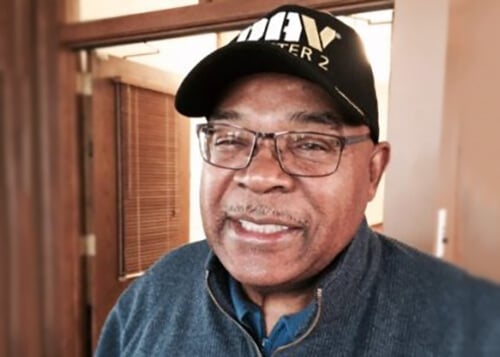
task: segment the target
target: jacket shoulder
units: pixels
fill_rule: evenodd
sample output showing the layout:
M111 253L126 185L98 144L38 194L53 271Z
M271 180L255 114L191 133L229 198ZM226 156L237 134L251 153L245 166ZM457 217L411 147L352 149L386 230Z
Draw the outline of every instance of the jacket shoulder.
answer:
M123 299L128 294L136 295L137 294L149 294L154 300L164 295L175 285L176 291L187 282L195 282L202 281L204 277L205 266L210 250L205 240L200 242L192 243L182 246L166 254L148 269L145 275L136 280L125 292L122 297Z
M396 240L379 235L382 246L381 273L391 279L385 280L385 285L390 287L391 292L398 296L409 298L420 308L428 308L428 311L456 313L464 317L464 314L470 314L470 319L495 318L500 325L500 285L486 279L475 276L461 268L422 252Z
M175 304L187 294L192 296L200 294L200 287L204 286L205 271L204 267L210 251L206 242L202 241L185 245L166 254L155 263L145 274L134 281L121 295L114 307L112 313L118 315L124 322L138 316L142 319L155 313L159 307Z
M142 276L137 279L124 291L111 311L102 330L95 356L126 355L134 354L152 339L160 338L162 329L175 319L185 305L194 306L191 302L200 300L204 290L205 264L210 253L210 249L205 241L185 245L166 254L161 258Z

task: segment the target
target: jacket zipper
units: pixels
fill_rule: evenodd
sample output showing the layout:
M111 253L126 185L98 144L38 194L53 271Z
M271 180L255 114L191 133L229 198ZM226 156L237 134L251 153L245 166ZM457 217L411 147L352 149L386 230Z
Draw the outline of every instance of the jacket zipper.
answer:
M222 308L216 299L212 292L208 281L210 272L211 271L207 270L205 276L205 282L206 288L212 300L219 310L234 323L238 326L238 327L243 333L251 342L254 347L258 357L263 357L263 356L258 345L254 339L243 326L227 312Z
M276 355L276 354L294 346L298 344L304 340L304 339L310 335L310 334L314 329L318 323L321 314L322 304L322 289L318 288L316 292L316 295L318 307L315 317L312 323L304 334L302 334L299 338L292 342L288 344L278 347L271 355L271 357Z

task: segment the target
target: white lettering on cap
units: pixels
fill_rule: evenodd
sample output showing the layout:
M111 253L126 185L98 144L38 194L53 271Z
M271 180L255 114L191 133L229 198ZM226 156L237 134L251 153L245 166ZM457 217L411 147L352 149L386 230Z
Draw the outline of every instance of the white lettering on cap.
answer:
M317 24L314 18L304 15L300 15L295 12L278 12L269 19L263 18L247 28L241 31L236 41L238 42L249 41L256 41L261 40L264 36L264 40L269 41L298 42L303 31L305 32L306 38L309 46L321 52L332 42L339 37L335 30L327 26L320 31L318 29Z
M298 14L293 12L288 12L287 17L288 22L287 26L283 28L283 32L285 33L283 40L287 42L297 42L300 40L300 36L302 32L302 25Z
M279 12L272 16L269 22L268 27L266 33L265 40L273 41L277 41L281 40L283 32L285 35L283 40L287 42L297 42L300 40L300 36L302 32L302 25L299 18L298 14L290 12L288 13L283 12ZM285 19L285 15L288 24L284 25Z
M310 46L322 52L335 38L336 35L336 31L327 26L319 34L316 22L313 18L302 14L302 20L304 24L305 31L309 46Z
M266 33L265 40L274 41L279 41L281 37L282 30L285 17L286 13L284 12L279 12L274 15L270 19Z
M246 40L251 41L256 41L260 40L263 36L268 22L268 19L264 18L253 24L249 38Z

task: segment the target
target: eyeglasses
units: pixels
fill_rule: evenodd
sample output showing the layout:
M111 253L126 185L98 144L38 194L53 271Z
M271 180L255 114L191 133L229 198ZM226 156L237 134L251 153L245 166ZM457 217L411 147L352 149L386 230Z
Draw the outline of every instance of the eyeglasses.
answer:
M313 177L326 176L334 173L338 168L342 152L347 145L359 143L371 139L369 134L346 137L307 131L288 131L269 133L258 132L229 124L217 123L197 124L197 135L199 140L201 155L206 162L214 166L227 169L239 170L248 167L255 153L259 138L273 140L277 159L282 170L289 175L307 177Z

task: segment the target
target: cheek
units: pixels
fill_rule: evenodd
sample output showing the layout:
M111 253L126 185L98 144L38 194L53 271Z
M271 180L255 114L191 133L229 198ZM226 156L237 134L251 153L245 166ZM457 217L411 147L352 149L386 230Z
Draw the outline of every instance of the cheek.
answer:
M205 229L211 227L217 220L219 216L221 202L224 195L232 180L232 171L217 168L204 164L202 171L200 186L200 206L202 218Z
M203 205L209 202L214 202L218 196L222 194L223 187L228 185L223 183L227 180L226 179L224 174L224 170L217 168L204 164L202 170L200 186L200 201Z
M365 204L368 200L371 186L370 183L370 171L369 156L362 153L348 157L350 159L344 170L338 173L342 176L343 187L344 186L343 190L348 194L358 203Z
M336 173L323 182L318 182L310 186L306 193L306 197L309 197L315 211L320 213L320 217L323 223L319 225L318 229L341 231L345 228L350 232L353 227L357 227L364 214L369 192L369 181L364 173L353 167L348 167L343 170ZM323 222L331 222L328 226Z

